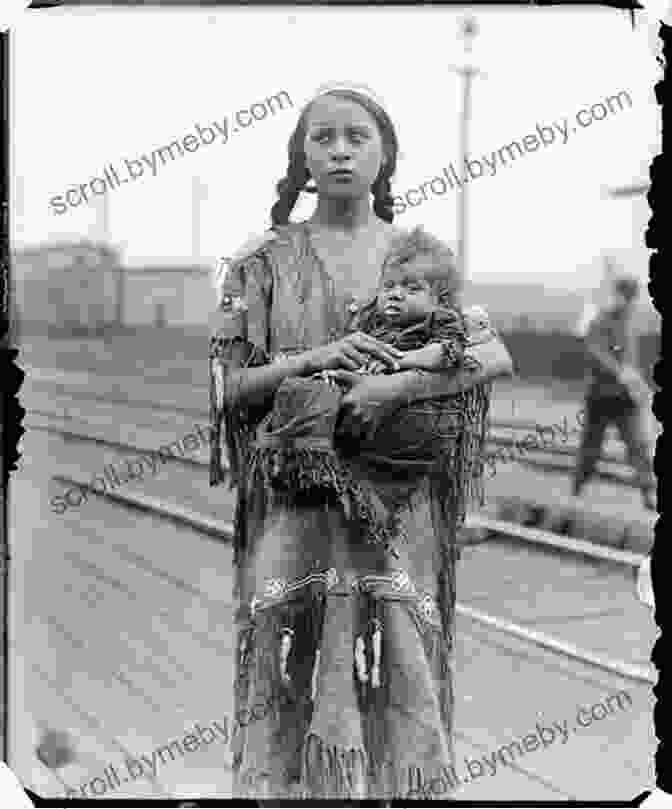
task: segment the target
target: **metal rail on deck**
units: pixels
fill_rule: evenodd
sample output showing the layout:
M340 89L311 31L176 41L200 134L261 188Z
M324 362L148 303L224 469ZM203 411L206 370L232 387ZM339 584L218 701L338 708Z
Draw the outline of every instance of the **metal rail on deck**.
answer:
M484 625L554 652L562 656L611 672L627 679L654 684L657 680L653 669L622 661L610 659L562 640L499 617L482 612L468 605L456 602L456 612ZM230 522L222 522L178 505L134 492L107 492L92 491L95 495L160 515L165 518L180 522L207 534L228 541L232 540L234 525ZM633 565L636 555L600 548L595 554L589 544L578 540L570 540L581 548L579 552L606 558L607 550L613 560ZM501 532L504 527L509 534L521 527L498 521L479 518L484 526ZM87 481L70 476L58 476L53 479L72 485L87 486ZM544 544L556 544L548 542L549 532L541 532L530 529L522 529L529 535L527 540L532 541L532 534L544 535ZM565 542L565 536L556 538Z
M554 547L565 551L627 565L637 568L644 559L643 555L607 547L579 539L559 535L546 531L497 520L477 515L468 515L466 524L466 528L477 528L514 537L529 543ZM132 449L134 452L145 453L155 452L157 448L141 447L123 442L87 435L56 427L30 424L30 420L28 424L34 428L57 432L67 438L88 440L101 445L120 450ZM171 460L195 466L207 466L207 461L194 457L171 456ZM39 415L49 415L43 412Z
M83 433L76 433L71 430L45 426L38 424L30 424L34 429L59 432L66 437L86 439L121 449L130 448L151 453L151 448L133 447L122 442L103 439ZM522 456L514 459L516 462L539 467L553 471L571 471L570 466L546 459ZM595 474L601 478L617 484L635 487L635 483L631 478L617 473L598 469ZM50 412L41 410L37 408L29 408L28 412L47 418L69 422L73 419L68 409L63 407L62 412ZM149 407L148 403L133 402L129 400L114 400L98 397L97 400L137 407ZM559 450L535 450L535 452L548 455L563 454ZM193 415L197 411L178 410L170 407L170 412L175 412L184 415L188 412ZM205 420L208 416L204 411L201 415ZM200 464L199 460L194 460L193 463Z
M569 476L573 475L574 471L573 465L569 463L554 459L556 458L523 456L515 459L517 463L532 467L540 468L548 472L555 472ZM639 485L632 474L633 473L611 471L600 468L599 464L594 474L597 479L610 483L631 488L635 488L639 489ZM548 452L547 455L557 455L557 453Z
M63 395L75 400L101 402L108 404L118 404L131 407L142 408L157 411L175 413L192 417L207 417L207 410L203 408L187 408L174 405L166 405L149 399L145 400L130 399L117 393L92 393L88 391L80 391L72 392L72 387L60 382L54 382L29 379L29 383L37 387L56 388L63 391Z
M629 679L656 685L657 679L653 667L645 667L623 661L614 660L576 646L570 643L510 621L482 612L467 605L456 602L456 613L490 627L554 652L565 657L585 663Z
M75 390L66 384L68 379L77 379L75 372L65 372L24 366L28 376L28 382L38 387L57 388L63 390L65 394L77 399L125 405L130 407L149 408L159 411L173 412L185 415L208 418L207 408L184 408L174 405L170 406L150 400L138 400L119 395L117 386L112 393L102 395L88 390ZM500 431L513 430L536 434L541 425L522 420L518 422L503 419L492 421L490 427L497 431L489 436L493 444L515 446L515 439L509 434L504 436ZM573 446L557 446L550 447L536 447L526 451L565 456L573 454ZM599 460L620 466L624 466L624 458L612 452L605 452ZM102 385L113 386L117 377L100 377ZM85 374L85 382L89 387L95 374ZM208 395L207 388L203 387L203 401L207 403ZM191 386L191 390L197 389L202 386Z
M233 523L220 521L174 503L167 503L157 498L131 491L124 492L108 491L103 492L93 489L89 489L90 481L68 475L55 475L51 478L59 483L79 486L88 489L93 495L111 500L146 511L157 514L167 519L182 523L209 535L226 540L231 540L233 536Z
M467 524L471 527L483 529L515 538L531 544L542 545L555 548L574 553L634 567L639 567L646 557L644 555L596 544L585 540L559 535L545 530L532 528L508 522L470 514Z
M528 543L553 547L564 551L617 563L636 568L643 562L644 555L612 548L576 538L561 536L545 530L527 527L478 515L468 515L465 527L486 530L490 532L510 536ZM123 442L87 435L58 427L30 424L30 419L27 423L35 429L57 432L67 438L88 440L95 443L123 451L130 449L135 452L146 453L156 452L156 448L141 447ZM175 455L170 459L186 464L196 466L207 466L207 461L194 457L182 457ZM52 414L56 418L69 419L66 415ZM44 411L28 411L38 412L43 416L50 416Z
M573 457L580 446L577 442L568 442L560 446L557 440L546 447L540 440L538 444L527 447L523 444L524 438L515 437L511 435L510 428L508 433L503 433L505 426L493 421L488 432L488 439L495 445L510 447L520 446L519 454L523 456L530 452ZM612 450L603 450L600 460L604 462L618 466L626 466L625 453ZM540 437L529 430L526 434L538 439ZM526 429L522 426L514 429L522 432Z
M26 419L23 423L30 428L40 431L56 433L62 436L65 440L84 441L118 450L125 451L131 450L135 454L143 454L150 455L158 451L156 447L150 448L124 442L76 432L68 429L35 423L30 419ZM207 466L208 462L197 457L183 456L171 454L170 460L187 465L200 467ZM53 417L53 415L31 409L28 413L37 413L44 416Z

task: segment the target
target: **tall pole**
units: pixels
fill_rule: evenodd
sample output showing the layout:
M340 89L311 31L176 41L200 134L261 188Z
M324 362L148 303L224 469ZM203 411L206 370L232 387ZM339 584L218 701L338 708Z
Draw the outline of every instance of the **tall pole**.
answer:
M464 172L464 181L459 192L457 213L458 217L457 225L458 235L458 260L464 278L467 277L468 266L467 262L468 254L467 248L468 234L468 179L466 168L469 151L469 127L471 116L471 88L474 77L482 72L470 63L470 56L474 39L478 32L478 27L476 21L473 17L468 17L462 20L460 33L464 42L465 62L461 67L451 68L462 77L462 103L460 123L460 162Z
M201 251L201 219L200 212L201 202L207 199L207 186L203 184L198 176L193 176L192 181L192 243L191 248L193 260L195 264L199 264L202 258Z
M124 285L125 281L124 276L124 270L121 264L116 269L116 306L115 319L117 327L120 331L124 325L125 293L125 289Z
M460 124L460 164L465 172L464 181L458 199L458 246L459 260L464 279L467 279L467 228L468 206L468 192L466 168L469 151L468 139L470 115L471 87L473 76L469 68L465 67L463 74L463 83L462 112Z
M107 192L101 196L101 220L102 240L104 244L108 245L110 240L109 223L109 200Z
M90 241L105 244L109 244L110 237L109 226L109 200L107 192L95 198L90 204L93 214L94 221L87 226L87 236ZM80 234L80 241L83 237Z

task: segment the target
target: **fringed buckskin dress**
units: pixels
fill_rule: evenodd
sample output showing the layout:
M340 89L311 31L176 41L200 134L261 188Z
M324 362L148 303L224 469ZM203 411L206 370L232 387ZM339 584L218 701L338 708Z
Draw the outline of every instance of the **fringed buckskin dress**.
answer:
M222 460L225 449L232 483L237 486L234 547L237 643L235 693L236 718L233 742L236 796L254 798L404 798L421 783L452 774L453 655L456 535L475 476L461 452L448 452L449 463L440 463L409 480L389 479L389 500L398 502L399 539L393 553L366 537L366 526L349 514L337 497L271 492L263 477L250 470L257 430L272 406L244 407L238 403L228 370L271 362L277 357L337 340L351 328L360 304L348 290L339 288L327 272L302 225L289 225L274 232L260 247L232 264L223 283L221 306L226 322L210 340L212 441L211 485L225 481ZM482 436L488 396L464 397L456 435ZM466 317L467 346L497 338L483 314ZM379 476L376 486L385 490L386 480Z

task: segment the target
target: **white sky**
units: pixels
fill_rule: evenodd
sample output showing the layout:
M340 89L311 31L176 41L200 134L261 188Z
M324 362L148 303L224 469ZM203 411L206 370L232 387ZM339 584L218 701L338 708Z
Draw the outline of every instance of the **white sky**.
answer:
M462 11L452 8L285 8L163 9L53 9L27 12L14 33L14 169L22 201L14 219L16 246L90 234L96 211L85 205L57 217L48 206L50 197L102 173L104 165L138 157L223 117L285 89L296 106L261 121L223 143L206 146L109 193L110 235L130 265L150 261L177 263L192 260L191 180L196 174L209 189L202 207L201 246L204 261L230 253L251 234L265 230L276 183L286 169L286 145L301 107L319 84L336 79L366 83L383 98L398 129L402 153L394 191L417 186L459 159L460 80L449 68L464 58L457 27ZM586 267L606 248L630 248L642 237L632 225L633 208L646 202L606 201L603 188L647 178L651 156L659 151L659 114L652 87L660 75L644 27L633 32L627 13L589 6L584 8L477 8L479 31L472 58L488 76L474 80L471 152L477 158L535 130L537 122L548 125L625 89L634 105L576 133L565 146L558 143L521 158L470 186L469 274L474 278L517 276L578 288L593 286L600 271ZM398 217L399 225L420 224L450 242L456 239L456 192L447 192ZM310 199L298 211L310 215Z

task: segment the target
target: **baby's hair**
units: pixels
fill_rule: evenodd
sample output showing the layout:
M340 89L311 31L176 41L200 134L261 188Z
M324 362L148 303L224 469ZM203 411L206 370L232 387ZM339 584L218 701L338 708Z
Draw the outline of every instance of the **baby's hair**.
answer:
M396 133L391 120L385 110L370 98L354 90L334 90L317 97L322 98L327 95L349 100L362 106L375 120L381 135L385 157L385 162L371 188L374 198L373 210L380 218L389 223L393 222L393 197L391 191L391 179L395 172L398 152L398 143ZM271 219L273 227L286 225L301 192L310 178L306 163L304 148L308 117L313 104L318 99L313 99L301 112L297 125L288 142L288 166L286 174L276 185L278 198L271 210Z
M421 227L417 227L409 234L405 234L397 239L385 263L383 274L388 269L408 263L420 256L430 256L433 260L432 269L425 274L426 279L429 283L440 305L454 305L463 283L462 275L457 266L453 250L445 243L425 231Z

